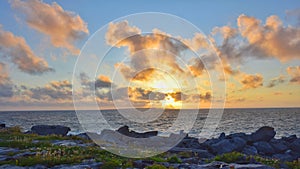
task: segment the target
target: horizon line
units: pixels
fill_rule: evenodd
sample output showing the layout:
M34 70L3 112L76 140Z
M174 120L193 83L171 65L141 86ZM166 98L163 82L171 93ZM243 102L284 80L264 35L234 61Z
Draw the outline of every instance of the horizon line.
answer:
M164 110L168 110L201 110L218 109L286 109L291 109L296 108L294 109L300 108L300 107L294 107L290 106L292 107L235 107L217 108L190 108L174 109L168 108ZM10 112L15 111L13 112L30 111L77 111L74 109L26 109L22 110L16 109L9 109L5 110L0 110L0 112ZM99 110L101 111L106 110L104 111L113 110L117 110L122 109L120 110L129 109L133 109L131 108L120 108L118 109L109 108L105 109L78 109L76 110L85 111L95 111ZM138 109L150 109L148 108L135 108ZM151 108L154 109L163 109L161 108Z

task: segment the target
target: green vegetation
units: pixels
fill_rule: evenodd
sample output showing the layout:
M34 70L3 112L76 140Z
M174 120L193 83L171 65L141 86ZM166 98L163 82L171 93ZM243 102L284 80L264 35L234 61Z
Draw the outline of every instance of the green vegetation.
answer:
M231 153L227 153L220 155L218 155L212 160L216 161L220 161L228 163L232 163L240 160L244 158L245 156L245 155L238 152L229 152Z
M164 166L159 164L155 164L151 166L146 167L148 168L146 169L166 169L168 168Z
M296 160L292 162L286 162L286 164L289 168L294 169L300 169L300 160Z
M176 156L172 156L168 158L167 161L167 162L172 163L181 163L182 161Z
M265 158L257 156L252 157L256 160L255 161L259 162L266 165L276 168L280 168L280 161L276 159Z

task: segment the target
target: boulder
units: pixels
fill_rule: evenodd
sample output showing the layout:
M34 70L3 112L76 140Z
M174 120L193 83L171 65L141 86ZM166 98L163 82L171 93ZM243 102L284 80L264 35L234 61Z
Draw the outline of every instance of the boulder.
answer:
M225 139L226 136L224 132L222 132L219 137L220 140Z
M54 134L55 135L59 135L66 136L67 134L71 129L69 127L58 125L36 125L31 128L31 132L39 135L50 135Z
M198 149L189 148L185 148L173 147L173 148L168 151L168 152L172 153L176 153L176 154L181 152L185 152L194 153L198 155L198 157L203 158L211 158L214 156L206 150Z
M180 141L180 143L176 145L176 147L187 148L194 148L194 149L198 148L202 148L202 147L199 142L198 139L194 138L184 138L184 139Z
M292 135L287 137L282 137L282 140L287 141L285 142L291 143L297 139L297 136L296 135Z
M290 149L298 153L300 152L300 138L298 138L295 140L289 145Z
M125 126L120 127L117 131L122 134L126 136L137 138L147 138L155 136L157 136L158 132L159 131L152 131L141 133L136 132L132 130L129 130L129 127L125 125Z
M253 146L246 145L242 151L243 154L250 155L257 155L258 153L257 149Z
M3 128L7 127L6 126L4 123L0 123L0 129Z
M251 142L254 143L252 142L264 141L268 142L269 141L273 138L274 138L274 137L276 133L274 129L274 128L266 126L259 128L257 131L248 136L247 141Z
M211 145L211 151L215 154L221 154L228 153L234 151L240 151L245 147L246 143L247 142L243 139L239 137L235 137L231 139L224 139L219 142L215 144Z
M275 153L275 151L271 145L267 142L263 141L258 141L260 142L256 142L253 144L258 151L259 154L266 155L271 155Z
M272 139L270 142L271 146L273 147L277 154L278 153L282 153L289 149L289 148L284 140L280 139Z
M239 137L247 141L246 138L247 140L247 135L244 133L239 132L241 133L236 133L230 134L227 136L225 137L228 139L234 138L235 137Z
M291 154L286 153L284 154L276 154L271 157L277 159L278 159L282 161L293 161L294 160L293 156L289 155Z

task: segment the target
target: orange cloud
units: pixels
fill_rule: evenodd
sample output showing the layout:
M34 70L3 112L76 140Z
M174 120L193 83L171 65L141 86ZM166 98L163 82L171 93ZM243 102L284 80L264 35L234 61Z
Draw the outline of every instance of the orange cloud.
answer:
M245 74L245 76L244 74L241 81L240 79L240 83L243 85L243 89L247 89L256 88L263 86L263 79L262 75L258 74L253 75L249 75Z
M287 68L287 72L291 77L290 81L291 83L300 84L300 66L291 66Z
M2 56L7 57L15 64L16 64L21 71L31 74L41 74L45 72L52 71L53 71L53 69L48 67L48 63L42 58L36 56L28 45L23 37L20 37L16 36L10 32L6 31L4 31L0 24L0 55L4 55Z
M299 39L300 35L300 28L291 26L285 27L277 16L273 15L267 18L265 23L266 24L262 25L261 21L255 18L244 15L240 15L237 20L238 27L240 32L242 36L246 38L251 46L247 46L247 50L254 54L258 57L275 57L281 61L285 61L293 59L299 58L300 48L299 49L300 43Z
M27 24L32 28L50 37L52 45L56 47L68 49L71 53L77 55L81 51L75 47L74 44L75 41L81 39L89 33L87 26L87 22L86 24L79 15L75 15L74 13L69 11L65 11L61 6L54 2L50 5L38 0L20 1L22 0L10 0L12 7L23 13L25 15Z

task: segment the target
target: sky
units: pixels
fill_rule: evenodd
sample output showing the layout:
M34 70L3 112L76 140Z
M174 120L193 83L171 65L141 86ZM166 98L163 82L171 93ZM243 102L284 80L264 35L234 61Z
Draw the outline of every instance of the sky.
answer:
M77 0L72 2L65 0L50 1L28 0L5 0L0 2L0 102L1 110L46 110L74 109L74 104L82 109L94 109L95 104L102 109L127 108L213 108L218 107L235 108L270 107L300 107L300 1L257 1L188 1L115 1Z

